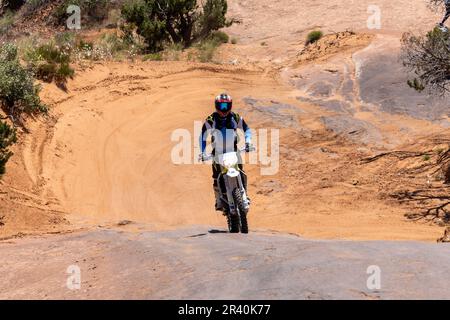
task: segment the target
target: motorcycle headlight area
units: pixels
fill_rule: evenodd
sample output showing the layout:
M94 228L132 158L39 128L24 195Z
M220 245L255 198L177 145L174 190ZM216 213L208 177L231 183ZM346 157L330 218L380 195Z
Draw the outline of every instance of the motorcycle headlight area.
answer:
M238 163L238 158L237 153L233 152L229 153L226 153L222 155L219 156L219 164L228 169L231 168L235 167Z

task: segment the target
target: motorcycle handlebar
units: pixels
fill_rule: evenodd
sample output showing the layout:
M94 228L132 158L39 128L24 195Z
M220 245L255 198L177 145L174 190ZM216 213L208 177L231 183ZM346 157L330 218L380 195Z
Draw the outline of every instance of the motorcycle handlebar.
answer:
M244 146L244 148L239 149L238 148L237 153L244 153L242 152L249 153L255 151L256 151L256 149L255 147L251 147L247 152L247 150ZM207 155L205 156L207 157L202 157L202 155L200 155L201 161L205 162L213 159L215 157L211 154Z

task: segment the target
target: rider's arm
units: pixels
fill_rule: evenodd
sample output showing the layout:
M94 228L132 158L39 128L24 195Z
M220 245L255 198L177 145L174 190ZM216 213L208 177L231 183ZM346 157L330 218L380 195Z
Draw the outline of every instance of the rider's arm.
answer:
M204 153L206 149L207 144L208 130L208 126L206 121L203 125L201 134L199 138L199 144L201 151L201 153Z
M242 128L241 128L244 132L245 137L245 141L247 144L251 144L252 142L252 133L250 128L247 124L243 118L242 121Z

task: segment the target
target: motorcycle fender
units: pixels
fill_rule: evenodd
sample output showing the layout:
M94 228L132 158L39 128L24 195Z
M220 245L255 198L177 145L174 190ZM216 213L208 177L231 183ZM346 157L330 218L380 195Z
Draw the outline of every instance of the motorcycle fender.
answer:
M238 170L234 169L233 170L232 168L228 170L227 175L227 176L231 178L235 178L239 176L240 174L240 172Z

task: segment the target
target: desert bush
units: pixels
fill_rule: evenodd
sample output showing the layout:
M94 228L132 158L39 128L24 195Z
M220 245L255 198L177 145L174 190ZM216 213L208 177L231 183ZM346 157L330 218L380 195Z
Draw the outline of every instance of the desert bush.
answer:
M198 24L198 33L197 38L203 39L207 37L214 31L221 29L221 28L231 26L231 24L235 22L234 20L226 20L226 14L228 9L228 5L226 0L207 0L202 9L202 13L199 15Z
M450 90L450 36L448 32L443 32L438 27L424 35L417 36L410 33L405 33L402 38L402 58L403 64L408 70L414 74L414 78L408 81L408 85L419 91L421 91L427 88L431 91L436 92L440 94L444 94Z
M211 33L211 35L207 38L209 39L218 43L218 44L227 43L229 42L229 37L225 32L219 31L215 31Z
M0 178L5 172L5 166L8 161L12 155L12 152L8 149L12 144L16 142L16 133L15 129L7 124L6 122L0 121Z
M198 46L198 57L199 61L204 63L213 61L214 56L216 51L219 44L216 40L206 40L201 42Z
M231 23L226 20L227 4L226 0L207 0L201 9L196 0L133 0L125 4L122 8L122 16L126 22L123 27L124 33L129 35L133 30L145 40L148 51L154 52L161 51L167 43L181 43L185 48L189 47L192 43L198 40L205 39L213 32Z
M11 44L5 44L0 47L0 102L3 110L14 119L19 119L23 113L34 114L32 113L46 112L46 106L41 103L39 96L40 87L34 84L34 80L31 73L21 65L18 58L17 47Z
M425 88L424 84L420 82L421 81L416 78L412 79L408 79L407 82L407 83L409 87L414 89L419 92L422 92Z
M182 53L183 51L183 45L182 45L179 43L174 43L167 45L163 52L162 53L163 60L170 61L179 61Z
M105 33L100 39L93 42L86 42L81 39L75 45L76 50L75 57L78 59L84 59L97 61L102 60L117 59L122 57L133 58L142 52L142 46L133 40L132 41L118 36L114 33Z
M24 17L27 17L32 15L36 13L44 4L48 3L48 0L27 0L25 4L22 6L21 13Z
M108 16L106 20L106 28L110 28L113 29L118 27L121 19L121 10L116 8L114 9L109 10Z
M231 44L237 44L238 42L239 41L235 38L232 38L231 40Z
M107 33L102 36L99 42L101 46L105 47L106 49L110 54L112 56L116 53L125 50L129 49L128 48L127 44L119 37L115 34L113 34Z
M61 48L65 53L70 54L72 53L75 47L78 40L78 37L76 33L72 31L68 31L64 32L61 32L57 33L54 37L54 41L56 45L57 46Z
M62 84L66 83L68 78L72 78L74 74L74 70L70 67L72 48L70 45L61 47L56 44L55 41L50 41L36 46L30 47L24 52L24 59L27 63L29 68L33 73L35 77L46 82L55 82L58 84Z
M163 59L163 57L161 53L159 52L155 53L153 53L147 54L143 56L143 61L162 61Z
M314 30L316 31L310 31L312 32L308 33L306 41L306 45L308 45L318 41L319 40L323 37L323 32L319 30Z
M5 34L10 30L13 25L14 21L14 13L11 11L6 11L0 18L0 34Z
M2 11L11 10L15 11L17 10L25 4L25 0L3 0L1 1L0 2L0 14Z

